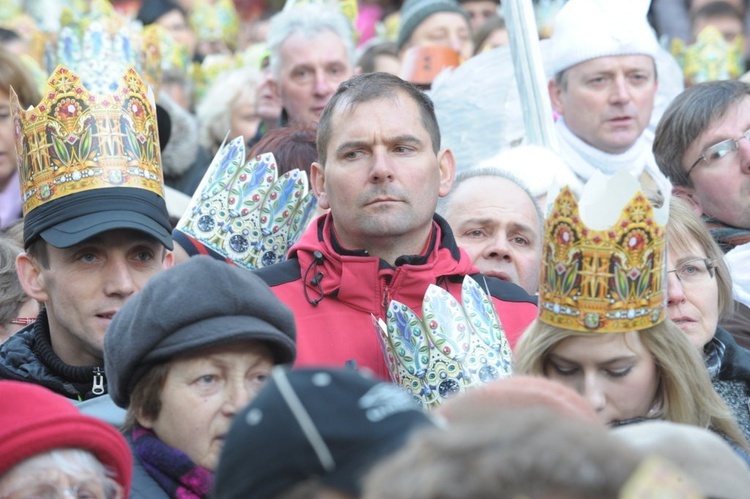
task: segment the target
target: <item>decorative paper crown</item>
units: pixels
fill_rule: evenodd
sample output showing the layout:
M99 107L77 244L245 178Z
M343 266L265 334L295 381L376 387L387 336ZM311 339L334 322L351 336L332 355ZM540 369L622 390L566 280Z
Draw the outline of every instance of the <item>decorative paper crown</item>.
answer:
M227 46L233 49L236 44L239 31L239 16L232 0L196 0L190 13L189 22L199 41L203 40L207 41L220 40L227 44Z
M709 25L702 29L693 45L686 46L682 40L678 39L673 40L670 50L682 68L686 84L691 85L704 82L737 78L744 73L743 40L741 36L736 37L734 41L730 43L726 41L720 31L714 26Z
M662 322L665 317L666 293L666 225L668 199L658 212L639 189L638 181L623 169L605 181L603 174L596 175L585 185L581 200L581 211L570 188L566 187L558 195L546 220L539 294L539 319L548 324L575 331L605 332L620 332L644 329Z
M448 398L473 386L511 375L513 362L511 350L492 302L472 277L465 277L462 286L462 294L460 303L444 289L434 285L429 286L423 301L422 320L407 306L393 299L388 307L386 323L381 320L376 321L389 367L394 381L402 386L426 407L435 407Z
M157 126L153 96L132 67L122 74L114 93L96 94L85 87L80 77L64 66L59 66L48 80L42 100L34 109L22 110L15 92L11 91L11 108L14 118L15 136L22 190L24 216L37 207L51 201L75 193L105 187L135 187L145 189L163 197L163 184Z
M165 78L178 78L189 80L191 76L192 67L187 49L173 38L167 29L157 24L151 24L144 28L141 35L142 74L157 93Z
M56 44L47 48L46 59L47 70L51 74L57 66L62 65L78 75L82 82L91 93L98 94L114 93L120 83L119 78L131 65L139 73L141 69L140 29L138 25L126 22L117 15L109 2L100 0L93 3L83 17L77 17L70 11L66 9L62 16L62 24Z
M277 168L273 154L267 153L245 162L244 138L240 136L232 140L218 151L194 195L188 208L176 227L178 231L196 240L217 254L238 265L253 269L267 266L283 260L289 247L296 242L315 213L316 199L308 188L307 174L303 171L294 169L278 177Z

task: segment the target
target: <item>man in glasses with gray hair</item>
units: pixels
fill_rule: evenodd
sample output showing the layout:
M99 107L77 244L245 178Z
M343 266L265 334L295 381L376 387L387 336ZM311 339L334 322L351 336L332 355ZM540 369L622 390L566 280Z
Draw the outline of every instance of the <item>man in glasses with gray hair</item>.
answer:
M735 79L703 83L690 87L675 98L664 113L656 130L653 151L658 167L670 180L673 186L673 194L687 200L696 212L704 218L713 237L725 252L734 283L734 293L737 303L733 320L722 325L731 332L750 331L750 223L750 85ZM738 338L743 345L749 342Z

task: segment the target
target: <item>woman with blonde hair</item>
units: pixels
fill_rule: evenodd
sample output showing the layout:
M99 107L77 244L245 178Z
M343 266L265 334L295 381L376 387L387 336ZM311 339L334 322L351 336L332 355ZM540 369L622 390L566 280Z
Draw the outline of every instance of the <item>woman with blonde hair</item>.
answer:
M701 358L682 332L670 321L665 321L649 328L636 331L597 334L573 331L544 323L537 319L525 332L515 350L515 374L540 376L555 380L574 389L584 397L606 424L619 425L644 419L661 419L711 429L747 450L747 442L725 403L714 390ZM600 342L619 342L620 349L611 356L598 359L600 370L592 375L585 364ZM629 381L645 363L655 368L645 384L652 390L627 390L632 387ZM565 356L559 354L561 345L567 347ZM579 355L570 354L571 347L579 349ZM627 393L629 405L625 407L622 400Z
M662 419L714 430L744 452L748 450L748 444L726 404L714 390L700 355L677 326L667 318L667 227L669 204L656 208L641 190L637 179L622 171L606 179L596 176L585 186L579 202L567 187L555 199L545 223L542 272L539 293L539 316L527 329L516 346L515 373L542 376L565 384L582 395L604 424L615 426L651 419Z

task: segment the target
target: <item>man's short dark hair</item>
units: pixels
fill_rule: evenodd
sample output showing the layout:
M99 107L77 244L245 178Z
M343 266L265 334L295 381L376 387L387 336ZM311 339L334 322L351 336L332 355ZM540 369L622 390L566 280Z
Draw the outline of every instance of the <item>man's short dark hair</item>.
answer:
M732 108L750 94L750 85L737 80L723 80L697 84L685 90L673 100L664 113L656 129L653 151L658 167L670 180L674 186L692 187L692 183L683 164L684 156L688 148L717 120L721 118ZM686 158L690 161L695 161L699 158Z
M342 83L329 101L320 118L317 134L317 147L319 162L324 168L327 158L327 148L333 133L333 127L332 118L335 111L341 106L351 111L360 104L387 97L394 99L403 94L407 96L418 105L423 125L429 134L431 139L433 151L437 153L440 149L440 132L432 101L426 94L410 83L390 73L376 72L357 75ZM343 123L338 126L347 126Z
M47 248L47 244L42 237L38 237L37 239L30 243L27 249L26 248L26 253L34 260L38 262L44 269L49 269L49 254Z

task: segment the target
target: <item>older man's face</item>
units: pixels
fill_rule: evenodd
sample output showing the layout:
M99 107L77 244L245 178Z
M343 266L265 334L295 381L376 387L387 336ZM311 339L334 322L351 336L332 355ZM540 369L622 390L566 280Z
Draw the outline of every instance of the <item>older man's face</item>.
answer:
M537 291L541 266L542 235L537 211L530 197L517 185L508 179L492 176L481 176L466 180L457 186L451 196L445 217L454 232L457 244L468 253L474 264L483 274L493 276L518 284L532 295Z
M636 141L648 124L652 113L657 85L654 62L651 57L644 55L627 55L595 58L576 65L566 70L566 82L560 85L550 81L549 90L554 109L563 117L568 128L583 141L599 150L613 154L621 154L628 150Z
M306 125L317 123L324 108L340 84L354 74L354 69L349 59L346 47L338 35L327 30L310 39L298 33L293 34L286 39L281 48L280 53L282 61L278 77L274 84L274 88L281 99L283 107L287 112L291 123Z

